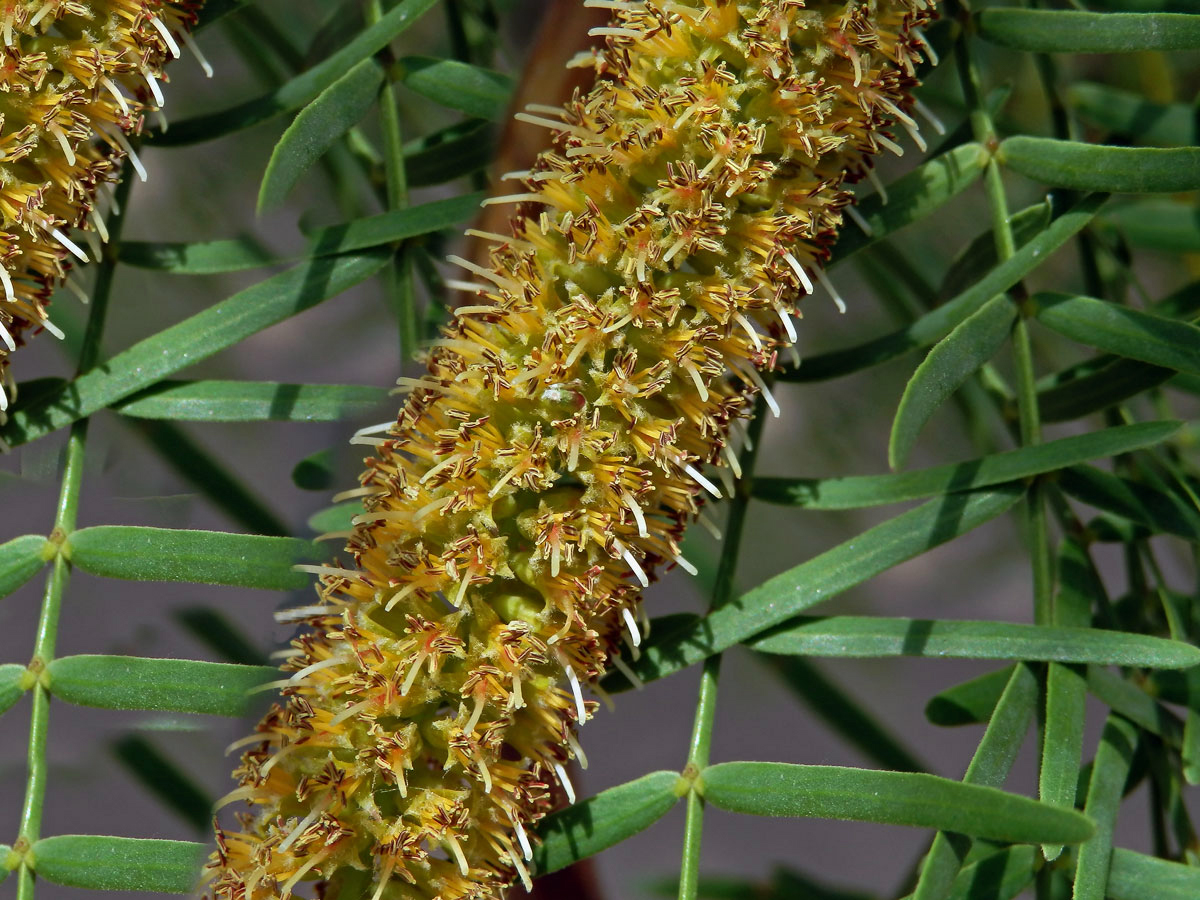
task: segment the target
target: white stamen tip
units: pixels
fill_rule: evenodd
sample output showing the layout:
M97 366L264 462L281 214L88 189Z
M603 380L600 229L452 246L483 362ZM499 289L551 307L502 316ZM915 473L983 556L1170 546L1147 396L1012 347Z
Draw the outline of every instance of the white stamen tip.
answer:
M568 801L571 805L576 802L576 795L573 786L570 781L565 770L561 764L555 762L554 769L559 781L567 795Z
M636 647L640 647L642 638L638 627L636 621L628 607L622 610L622 617L628 629L632 643Z
M719 489L693 466L688 464L683 467L685 472L705 490L709 492L715 499L721 499L722 495Z

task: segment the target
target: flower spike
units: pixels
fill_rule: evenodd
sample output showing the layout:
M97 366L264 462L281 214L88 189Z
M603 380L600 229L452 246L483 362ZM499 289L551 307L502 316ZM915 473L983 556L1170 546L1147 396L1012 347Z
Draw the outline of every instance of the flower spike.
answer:
M0 314L0 381L5 379L10 355L29 333L41 329L56 333L46 309L53 291L64 282L72 256L85 263L90 258L68 232L78 228L89 235L88 243L108 238L96 208L101 187L115 182L122 158L128 155L143 181L147 174L126 136L140 132L144 112L157 110L163 99L159 83L166 61L181 54L177 37L189 43L188 30L194 23L199 2L182 0L11 0L0 5L0 36L3 40L4 65L0 67L0 89L5 99L0 124ZM5 419L0 401L0 425Z
M376 444L360 483L364 509L346 546L347 559L323 571L320 604L291 611L310 628L293 641L282 701L265 716L236 774L251 809L234 829L220 830L208 889L225 900L286 898L306 879L327 879L329 897L354 878L377 900L496 900L519 878L528 883L533 824L549 810L551 785L574 796L566 765L581 755L575 731L598 707L583 691L613 666L640 684L623 653L636 657L648 634L640 595L662 565L689 568L678 542L709 494L723 495L704 468L727 466L758 391L780 412L762 375L795 340L796 302L819 285L842 305L823 268L851 197L846 186L868 175L879 149L896 147L890 129L911 119L913 74L926 46L915 29L931 17L927 0L587 0L613 14L595 55L596 87L556 111L540 107L520 116L548 129L553 144L521 178L525 190L490 201L513 205L512 239L494 233L490 267L453 259L474 277L463 286L476 294L435 343L424 378L400 380L408 400Z

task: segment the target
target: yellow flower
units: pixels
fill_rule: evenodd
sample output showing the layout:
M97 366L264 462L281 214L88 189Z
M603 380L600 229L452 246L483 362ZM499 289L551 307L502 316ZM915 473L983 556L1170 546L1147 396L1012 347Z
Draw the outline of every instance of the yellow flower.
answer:
M191 44L187 33L199 4L190 0L3 0L0 4L0 38L4 43L0 69L0 425L15 389L8 368L9 357L28 332L45 329L61 337L45 309L53 292L64 280L72 257L86 263L89 255L68 234L73 228L86 231L95 256L107 234L98 208L104 187L115 182L121 160L128 154L142 178L146 175L126 136L140 131L145 111L160 109L163 100L159 84L167 58L180 56L180 41Z
M303 878L368 879L374 900L493 900L517 877L529 882L530 825L545 813L552 779L574 797L564 766L581 754L574 732L595 709L581 688L637 652L645 624L639 594L660 566L691 567L679 554L679 540L707 494L721 496L704 467L734 465L738 429L778 352L794 343L794 303L826 280L822 268L850 197L843 185L865 175L895 121L905 122L921 39L915 29L932 15L924 1L651 0L609 3L614 22L594 31L606 46L580 63L596 67L597 85L562 109L534 108L520 118L549 127L554 144L523 177L524 192L488 201L517 204L512 237L496 235L489 268L461 260L479 303L461 308L433 350L425 377L400 381L411 392L395 423L358 438L378 447L353 495L365 502L346 549L354 566L324 568L320 604L282 616L312 627L293 643L283 701L258 727L231 798L254 806L235 833L223 833L209 875L218 898L287 897Z

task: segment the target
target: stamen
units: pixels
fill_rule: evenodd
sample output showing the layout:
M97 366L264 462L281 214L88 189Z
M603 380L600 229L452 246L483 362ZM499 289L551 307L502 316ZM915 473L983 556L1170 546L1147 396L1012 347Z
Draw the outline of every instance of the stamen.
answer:
M649 581L647 575L631 552L626 548L621 547L620 550L622 557L630 568L636 578L643 588L649 588Z
M171 53L173 57L177 59L181 58L181 52L179 46L170 32L163 22L153 15L149 15L148 19L153 27L158 31Z
M156 105L160 108L165 105L165 98L156 80L151 72L143 67L142 72L145 81L154 99Z
M568 661L561 661L569 683L571 687L576 707L576 717L579 724L585 723L587 718L586 708L581 689L580 682L572 664Z
M567 795L569 804L574 804L576 801L576 795L572 784L563 766L559 763L554 763L553 767L560 783Z
M610 662L626 677L635 688L639 690L644 688L645 684L621 657L619 654L613 654L610 658Z
M207 78L212 78L214 74L213 68L201 50L199 46L188 32L184 30L182 37L184 44L192 54L196 57L204 72Z
M798 340L798 337L790 317L784 308L777 307L776 311L783 325L789 341L793 344Z
M567 742L569 747L583 770L588 769L588 760L581 746L575 736L568 731L567 734Z
M61 148L68 166L74 166L76 163L76 156L67 136L57 124L50 124L47 129L51 135L55 137Z
M919 99L913 98L912 102L914 110L920 115L925 118L938 135L946 135L946 127L939 117L934 114L930 108Z
M305 680L307 676L321 670L339 665L344 661L337 657L332 657L325 660L314 663L294 673L289 680L293 684L301 682Z
M282 624L286 624L317 616L324 616L334 613L331 608L324 605L313 605L277 611L273 615L275 622Z
M307 828L317 820L324 811L324 807L320 806L313 809L308 815L304 817L281 843L276 847L276 852L286 853Z
M323 565L303 564L297 564L292 566L293 571L313 574L324 577L340 577L361 582L366 581L361 571Z
M735 314L734 319L744 330L750 338L756 349L762 351L762 344L758 334L744 314L739 312Z
M796 275L804 288L806 293L811 294L814 290L813 285L806 272L793 255L789 252L784 252L783 256Z
M523 193L497 196L488 198L481 203L481 207L514 203L536 202L541 203L545 203L545 196L541 194L530 192Z
M701 374L694 364L689 360L685 359L682 363L682 367L687 371L697 389L702 403L706 403L709 399L709 392L707 386L704 382Z
M461 847L458 842L455 836L451 834L446 834L445 839L449 845L458 864L461 875L465 878L469 876L469 868Z
M482 692L476 692L473 711L463 730L465 734L472 735L479 721L485 705L485 699Z
M0 264L0 281L3 285L6 300L10 303L16 303L15 293L11 277L6 268Z
M40 325L47 331L59 340L65 340L65 336L64 332L51 322L50 318L46 318L41 321Z
M693 466L686 463L683 467L684 472L694 480L705 490L712 494L715 499L722 499L722 495L719 489L708 479Z
M939 64L940 60L939 56L920 27L912 27L911 32L920 44L924 46L930 61L935 66Z
M372 701L368 699L354 704L347 707L329 720L328 726L331 728L356 715L368 706ZM277 759L278 755L273 758Z
M111 79L106 76L100 79L100 83L104 86L117 101L123 113L130 115L130 108L125 98L116 85Z
M886 188L873 167L867 170L867 178L875 188L880 198L882 204L886 205L888 202L888 194Z
M830 294L836 305L840 313L844 314L847 310L846 304L832 283L828 278L823 269L817 268L815 271L818 279L826 291Z
M525 860L531 860L533 856L533 851L526 832L518 816L509 815L512 823Z
M699 572L696 566L691 563L685 558L679 554L675 554L672 558L677 565L692 576L698 576Z
M845 207L845 211L851 219L860 229L866 236L871 237L874 233L873 229L869 223L855 207L853 205Z
M148 179L148 173L140 158L122 131L118 129L112 136L129 158L139 178L144 184Z
M637 30L627 28L613 27L595 27L588 31L588 36L599 37L607 36L620 37L626 37L634 40L638 40L644 37L643 33Z
M644 538L649 536L645 517L643 511L640 506L631 494L626 492L622 494L622 500L633 516L637 524L640 537Z
M632 643L634 647L640 647L641 643L641 635L634 617L628 607L622 609L622 617L627 627Z
M740 479L742 476L742 470L740 462L737 455L730 446L727 445L722 448L722 452L726 459L735 477Z
M881 133L876 133L874 136L878 143L898 157L904 156L904 151L902 147Z
M769 388L757 370L753 365L747 365L745 369L740 368L736 368L735 371L740 374L746 374L759 390L763 396L774 417L779 418L781 414L781 409ZM819 268L817 273L820 274Z
M0 338L7 347L10 352L15 352L17 346L11 332L0 322Z
M73 255L77 257L81 262L86 263L90 261L84 251L60 230L47 224L43 226L52 237L56 239L59 243Z

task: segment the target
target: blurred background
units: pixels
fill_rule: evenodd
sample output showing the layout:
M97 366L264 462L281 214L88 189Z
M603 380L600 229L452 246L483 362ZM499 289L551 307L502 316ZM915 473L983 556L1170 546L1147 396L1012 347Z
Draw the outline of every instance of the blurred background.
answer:
M97 833L207 840L130 776L131 734L172 758L210 800L232 788L224 747L247 731L252 722L118 713L54 704L50 725L51 778L43 833ZM143 151L151 180L134 186L125 236L133 240L207 240L249 235L280 255L303 249L305 229L378 211L364 177L350 193L332 188L327 168L313 168L282 210L256 217L255 199L263 168L287 120L276 119L208 145ZM64 608L59 654L114 653L164 657L217 658L186 624L197 609L214 610L233 624L260 655L284 645L292 630L273 624L272 611L304 598L223 588L127 583L74 574ZM184 377L387 386L417 365L400 359L396 320L372 281L187 370ZM893 897L929 842L926 832L829 822L749 819L711 810L706 819L702 873L766 880L780 863L847 888ZM916 360L907 357L855 377L776 389L784 414L767 422L759 474L814 477L885 472L890 416ZM1014 517L999 519L822 606L820 611L1027 621L1031 610L1029 575ZM394 416L391 402L357 422L179 426L296 535L311 536L306 520L356 479L363 449L346 444L355 429ZM979 184L934 216L832 274L850 309L841 317L822 294L810 299L800 326L802 354L836 348L897 327L897 307L921 280L937 287L955 255L989 226ZM261 51L265 22L306 61L320 59L361 26L355 4L260 0L253 16L237 13L197 36L217 72L209 81L189 56L171 65L166 116L178 120L258 95L289 74L278 54ZM144 428L106 412L94 417L79 523L245 530L198 492L183 462L164 457ZM776 672L743 651L733 651L723 671L712 760L757 759L848 765L873 764L814 717ZM454 36L436 8L402 38L396 52L448 56L465 46L478 62L515 75L531 64L539 97L561 94L559 58L586 31L575 2L460 2L486 13L469 32ZM989 667L939 660L820 661L824 675L862 703L934 773L960 778L982 729L936 729L921 713L928 697ZM683 766L695 705L698 672L689 671L617 698L615 712L602 711L581 734L592 767L574 780L584 796L655 770ZM262 279L263 270L219 276L174 276L119 266L104 347L109 355ZM893 507L836 514L753 505L737 580L748 588L896 514ZM0 541L51 528L65 430L0 458ZM658 824L596 859L603 897L641 900L679 870L683 805ZM12 841L24 791L28 699L0 719L0 841ZM911 466L964 459L1007 444L1003 432L969 435L952 403L929 426ZM989 88L1011 87L1005 114L1035 134L1048 131L1049 112L1033 70L1012 69L1013 53L994 66L982 47ZM0 662L27 662L33 642L43 578L0 602ZM42 334L14 358L18 380L71 375L74 366L63 345ZM1062 62L1083 75L1134 88L1155 74L1150 60L1078 58ZM650 614L702 610L706 601L687 576L673 573L649 589ZM458 120L457 116L400 87L405 137L412 139ZM920 95L952 128L963 118L952 63L932 73ZM302 490L292 479L296 464L331 447L335 484L321 491ZM1159 296L1187 281L1185 267L1150 256L1138 270L1148 293ZM1080 286L1073 254L1065 250L1033 279L1065 290ZM1119 843L1146 851L1147 825L1136 802L1123 811ZM78 333L87 311L66 294L55 300L55 322ZM1031 735L1009 788L1034 792L1034 741ZM880 175L888 183L922 157L906 141L906 156L881 160ZM414 204L471 188L469 180L413 189ZM1043 200L1034 185L1011 183L1013 210ZM82 898L83 892L46 884L42 897ZM426 250L438 261L456 246L431 239ZM354 174L356 165L344 150L329 166ZM716 543L701 535L691 555L716 554ZM1093 746L1103 719L1092 716L1086 746ZM497 39L483 28L489 7L497 17ZM1057 344L1050 359L1059 366L1072 362ZM538 42L539 21L560 15ZM517 134L503 146L519 156ZM1115 574L1117 559L1099 560Z

